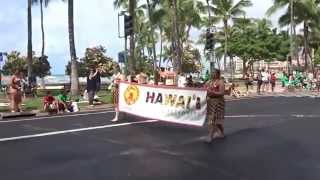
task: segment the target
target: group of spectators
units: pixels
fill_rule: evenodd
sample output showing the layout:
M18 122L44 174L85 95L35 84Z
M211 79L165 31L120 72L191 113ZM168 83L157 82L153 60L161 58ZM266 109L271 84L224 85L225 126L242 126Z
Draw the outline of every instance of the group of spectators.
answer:
M257 83L257 93L260 94L262 93L260 92L267 92L271 90L271 92L274 92L276 84L277 79L276 74L275 72L267 71L263 69L261 70L259 70L255 78L252 73L249 73L249 72L245 74L245 81L246 91L248 94L250 86L251 87L253 87L255 80Z
M308 72L295 71L290 75L289 75L284 72L281 77L282 87L286 87L289 89L303 89L311 91L316 90L319 92L320 92L320 71L314 73L310 71Z
M255 81L257 85L257 94L261 94L263 92L274 92L275 90L277 80L282 83L281 84L282 88L284 88L289 91L291 90L298 89L303 89L312 91L316 89L319 93L320 91L320 70L316 73L310 72L295 71L291 74L289 76L287 72L278 73L267 71L261 68L256 75L254 75L250 73L246 73L245 76L245 83L247 94L249 91L250 87L252 88L254 84Z
M79 108L76 102L71 101L71 99L68 95L69 91L65 90L61 91L59 95L55 98L49 90L43 100L44 108L45 111L51 114L59 113L64 112L75 112L79 111ZM101 86L101 74L104 71L100 68L95 68L91 67L89 71L87 78L87 81L86 88L83 94L84 99L88 99L89 106L93 107L94 105L95 98L98 91L100 90Z
M67 112L78 112L79 110L79 108L76 102L73 102L69 96L68 95L68 91L62 90L55 98L52 94L51 91L47 91L46 96L44 96L43 101L43 105L44 111L49 113L50 114L55 114Z

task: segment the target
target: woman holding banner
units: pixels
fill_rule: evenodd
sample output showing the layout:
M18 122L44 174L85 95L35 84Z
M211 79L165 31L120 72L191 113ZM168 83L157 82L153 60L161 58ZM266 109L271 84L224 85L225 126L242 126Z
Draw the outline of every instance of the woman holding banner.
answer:
M110 121L114 122L117 122L119 119L119 111L118 106L119 90L119 82L122 81L126 81L126 77L120 73L118 73L115 77L113 81L113 86L112 90L113 92L113 98L115 109L115 116L113 120Z
M212 75L212 79L207 82L205 86L207 90L207 116L209 128L209 134L208 143L212 142L213 139L218 138L224 138L224 129L223 124L225 112L225 102L224 98L225 90L225 86L223 78L221 76L220 70L216 69Z

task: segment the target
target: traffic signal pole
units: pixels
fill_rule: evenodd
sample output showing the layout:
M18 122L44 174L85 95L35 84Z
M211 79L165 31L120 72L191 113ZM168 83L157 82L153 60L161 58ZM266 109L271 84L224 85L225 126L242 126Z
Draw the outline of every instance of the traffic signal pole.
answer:
M207 35L206 49L210 50L209 51L208 55L208 59L210 63L210 71L212 74L215 65L214 64L215 59L214 48L215 48L214 46L214 42L212 42L211 41L212 44L208 44L210 40L210 38L214 41L212 37L208 37L211 33L212 19L211 15L210 6L209 0L206 0L208 9L208 22L209 20L208 24ZM207 48L208 46L209 45L209 48Z
M206 0L208 8L208 22L209 20L208 24L207 35L207 40L208 38L208 31L210 31L211 23L211 16L210 5L209 0ZM210 63L210 72L211 74L213 69L212 64L212 54L209 50L208 59ZM206 45L207 47L207 44Z
M122 37L120 30L121 29L120 26L120 17L123 16L124 18L124 27L126 24L126 15L127 11L121 11L118 15L118 36L119 38L123 38L124 40L124 52L119 52L122 53L125 60L124 59L124 63L123 61L125 67L124 67L123 71L124 71L123 73L127 75L128 73L128 65L127 56L128 52L127 43L127 38L125 28L124 29L124 34Z

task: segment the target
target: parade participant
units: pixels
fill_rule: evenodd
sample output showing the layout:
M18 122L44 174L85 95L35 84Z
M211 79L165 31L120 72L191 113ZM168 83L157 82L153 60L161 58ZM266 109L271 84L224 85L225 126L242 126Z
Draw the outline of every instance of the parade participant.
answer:
M22 80L21 74L19 70L15 70L10 82L10 87L9 91L10 95L11 109L12 112L19 112L21 111L20 107L22 100L22 85L21 78Z
M194 84L192 75L188 76L190 77L187 77L186 82L186 86L189 87L194 87Z
M138 82L138 84L147 84L148 79L148 75L142 72L140 73L136 76L136 78Z
M223 124L225 112L225 102L224 98L225 90L225 86L222 76L221 78L220 70L215 70L213 74L212 75L212 79L207 82L205 86L207 90L207 94L208 98L207 101L207 114L209 129L209 133L208 142L213 142L211 141L215 138L223 138L224 136L224 129Z
M186 87L187 81L185 75L181 73L180 75L179 73L177 79L178 77L178 84L177 82L178 87L182 88Z
M113 99L115 110L115 116L113 120L110 121L114 122L117 122L119 119L119 113L120 115L118 107L119 90L119 82L122 81L126 81L126 76L119 73L118 73L116 77L114 78L113 82L113 86L112 90L113 94Z
M232 83L231 87L229 88L230 94L232 97L238 98L242 96L240 91L238 89L239 85L237 84Z

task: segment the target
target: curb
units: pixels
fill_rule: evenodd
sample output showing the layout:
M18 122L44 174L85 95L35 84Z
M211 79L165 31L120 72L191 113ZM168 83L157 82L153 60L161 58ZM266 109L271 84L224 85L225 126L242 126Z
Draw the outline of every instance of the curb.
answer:
M89 108L85 108L84 110L81 110L78 112L63 113L62 115L65 114L81 114L86 113L99 112L108 110L112 109L112 110L114 109L114 105L110 105L112 104L108 105L104 105L103 107L96 106L96 107ZM34 110L33 112L37 114L35 115L38 117L48 116L48 113L43 112L39 112L37 109L36 112ZM62 114L57 114L60 115ZM50 115L53 116L55 115Z

